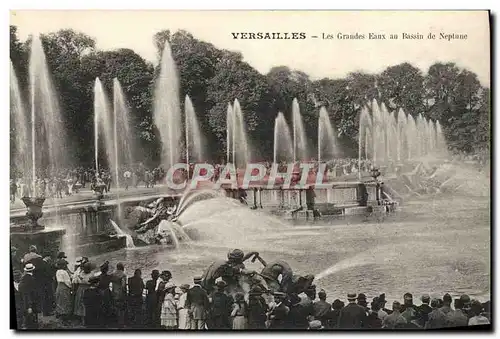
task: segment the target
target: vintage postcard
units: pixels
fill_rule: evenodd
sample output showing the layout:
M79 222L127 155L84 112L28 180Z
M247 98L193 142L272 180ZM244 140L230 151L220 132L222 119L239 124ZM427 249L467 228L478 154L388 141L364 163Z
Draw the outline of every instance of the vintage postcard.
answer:
M19 330L208 330L381 330L491 329L490 110L490 12L484 11L241 11L11 10L10 17L10 215L12 328Z

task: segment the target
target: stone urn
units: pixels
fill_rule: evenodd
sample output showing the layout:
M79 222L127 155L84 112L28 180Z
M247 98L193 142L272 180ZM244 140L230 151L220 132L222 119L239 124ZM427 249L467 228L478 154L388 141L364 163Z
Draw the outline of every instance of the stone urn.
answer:
M45 199L44 197L23 197L22 200L26 207L27 207L27 211L26 215L28 218L28 222L25 227L27 230L44 229L44 227L38 224L38 221L43 215L42 209Z

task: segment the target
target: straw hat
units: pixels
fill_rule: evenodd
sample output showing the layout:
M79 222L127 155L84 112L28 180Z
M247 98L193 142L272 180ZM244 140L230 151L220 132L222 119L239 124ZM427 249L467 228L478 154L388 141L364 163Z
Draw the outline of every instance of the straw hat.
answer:
M27 263L24 268L25 273L26 272L30 272L34 271L35 267L32 263Z
M176 286L173 282L169 282L165 284L165 290L168 290L176 287Z
M348 293L347 298L349 301L356 300L357 295L355 294L357 293Z
M182 284L178 287L182 290L186 290L185 291L189 290L190 286L189 284Z
M322 324L320 320L314 320L310 322L309 323L309 329L323 329L324 327L323 328Z

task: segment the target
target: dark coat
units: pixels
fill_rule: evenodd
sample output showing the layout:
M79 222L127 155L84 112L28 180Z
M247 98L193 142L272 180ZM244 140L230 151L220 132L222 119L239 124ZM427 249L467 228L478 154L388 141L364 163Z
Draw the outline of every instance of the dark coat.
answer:
M157 279L153 279L155 280L148 280L146 283L145 289L147 290L146 299L146 323L150 325L152 325L154 321L155 317L155 315L157 312L157 302L158 298L157 293L155 289L156 287Z
M271 323L269 328L272 329L285 329L287 324L288 315L290 311L290 309L283 303L281 303L281 304L273 309L270 314Z
M444 313L439 309L436 308L431 311L428 315L428 319L425 325L425 329L431 329L444 328L446 325L446 317Z
M230 316L232 308L233 299L229 296L222 292L217 291L212 294L212 301L210 314L211 318L211 328L216 329L231 329Z
M109 286L111 282L111 276L107 274L101 274L99 277L99 281L97 289L101 296L100 300L101 304L100 315L102 319L105 319L112 316L113 309L112 308L112 295Z
M331 313L331 304L323 300L319 300L313 303L314 314L314 318L321 321L323 326L327 327L327 324L329 317Z
M430 306L426 304L423 304L418 307L419 313L419 325L423 327L428 320L428 315L432 312L432 308Z
M339 326L339 320L341 309L333 309L330 314L328 318L327 325L326 323L327 328L338 328Z
M347 304L341 311L339 317L339 328L344 329L357 329L365 327L366 321L366 317L367 317L365 308L359 305L352 303Z
M22 314L23 318L22 322L26 328L33 329L38 327L38 317L37 315L40 310L39 298L37 285L37 281L33 276L29 274L25 274L21 279L18 288L19 288L20 310ZM27 310L31 308L32 312L30 314Z
M128 287L129 291L128 292L129 296L141 296L142 299L143 290L146 288L145 287L143 280L139 277L137 277L133 276L128 279Z
M368 311L368 314L366 320L366 328L374 329L378 329L382 328L382 320L378 317L378 313L374 311Z
M262 296L250 296L248 306L248 323L249 329L265 329L266 327L265 323L267 318L266 313L268 310L268 306L266 302Z
M134 276L128 279L128 284L129 288L128 295L128 302L129 320L132 326L137 326L142 324L143 314L143 309L142 311L143 303L143 291L145 287L143 280L139 277Z
M101 317L101 310L102 300L101 294L97 288L92 288L92 287L85 290L83 294L83 302L85 309L85 314L84 323L87 328L96 328L103 327L105 324L102 323L103 319Z
M24 313L29 308L33 309L33 313L38 313L39 309L38 296L37 292L38 292L37 284L36 280L33 275L29 274L25 274L21 279L18 287L21 300L21 307Z
M192 312L192 319L197 320L206 319L207 315L207 311L209 310L210 305L207 292L200 286L195 285L188 290L186 298L186 308Z
M288 315L288 323L287 328L304 330L308 328L309 324L307 317L309 312L308 311L305 306L298 304L290 306L290 311Z

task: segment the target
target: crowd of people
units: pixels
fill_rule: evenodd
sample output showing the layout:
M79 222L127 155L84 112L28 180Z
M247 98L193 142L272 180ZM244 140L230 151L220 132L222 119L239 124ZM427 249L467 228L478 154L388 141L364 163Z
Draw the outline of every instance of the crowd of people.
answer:
M112 183L116 180L108 168L101 168L98 173L95 168L77 167L79 168L54 171L38 171L34 182L35 188L33 191L33 181L30 176L25 177L21 171L11 171L10 188L10 198L11 204L22 197L34 195L42 197L59 199L79 193L83 189L88 188L93 191L97 185L102 184L104 187L104 193L111 192ZM130 166L125 166L119 169L119 176L120 186L128 190L129 187L137 188L142 182L146 188L153 187L164 179L166 173L161 166L152 169L148 168L141 163L137 163Z
M104 193L111 192L112 184L116 179L109 168L101 168L98 174L94 168L80 166L74 169L64 169L50 171L44 170L38 171L35 180L35 188L33 192L33 181L30 175L24 176L22 172L15 170L11 170L10 189L10 199L12 203L25 196L29 196L34 192L36 196L41 196L49 198L61 198L72 195L87 187L93 190L100 184L104 186ZM118 178L120 186L128 190L130 186L136 188L142 183L146 189L165 182L166 170L161 166L149 168L140 162L127 166L122 166L119 170ZM328 180L358 173L361 168L361 172L368 172L373 168L374 164L370 159L347 158L340 158L324 162L326 166L324 178ZM486 162L480 155L468 155L460 153L452 156L453 161L472 162L482 165ZM211 180L217 181L224 168L225 164L221 163L212 163L213 169ZM388 160L383 163L387 171L396 170L396 162ZM195 164L190 162L187 174L184 170L183 176L191 178L195 170ZM272 163L268 161L260 162L265 166L268 176L271 172ZM279 172L286 172L287 162L281 161L278 168ZM314 159L310 159L310 163L314 164L312 171L318 171L319 163ZM295 166L300 169L298 161Z
M432 329L490 324L490 302L482 303L466 295L453 299L449 293L439 299L421 295L421 305L415 305L413 295L406 292L402 302L394 301L391 309L386 308L387 301L384 293L374 297L370 302L365 294L348 293L346 303L338 298L329 303L327 294L323 289L316 293L316 287L306 289L299 293L291 288L271 291L259 283L252 284L248 293L239 292L231 293L227 282L223 279L214 282L213 288L206 288L201 276L193 278L193 285L176 283L170 271L152 270L150 279L144 281L141 270L136 268L132 276L126 276L124 263L118 263L112 272L107 261L98 267L87 258L78 258L72 271L69 266L65 252L60 252L54 260L48 256L42 257L35 246L31 246L28 253L21 257L15 248L11 248L18 328L35 329L42 325L38 314L46 316L55 315L64 326L75 328L78 324L87 329L123 329L127 328L197 330L260 330L383 329ZM289 278L284 270L271 266L269 270L270 274L279 273L276 283L284 285L284 281Z
M95 168L78 167L74 169L47 171L38 171L34 183L35 187L33 191L33 180L29 177L24 176L22 172L12 170L10 182L10 198L11 204L22 197L34 195L42 197L59 199L79 193L81 189L89 188L93 191L98 185L102 185L105 193L111 192L112 184L116 179L108 168L103 168L97 173ZM139 163L120 168L118 177L120 186L127 190L131 187L137 188L141 183L146 188L151 188L156 185L164 183L166 172L163 167L147 168L143 163ZM327 177L338 177L358 172L358 159L338 159L334 161L327 162ZM212 180L217 181L223 169L224 164L212 164L214 171L212 175ZM184 173L185 177L191 178L196 166L192 162L189 166L189 173ZM362 169L367 170L371 166L368 161L363 161ZM268 175L271 171L271 162L264 162ZM286 171L287 163L282 163L281 171Z

